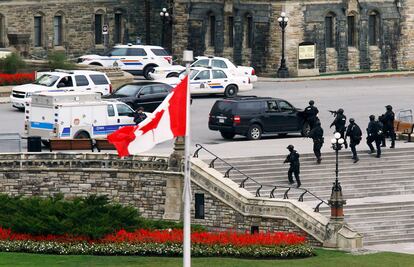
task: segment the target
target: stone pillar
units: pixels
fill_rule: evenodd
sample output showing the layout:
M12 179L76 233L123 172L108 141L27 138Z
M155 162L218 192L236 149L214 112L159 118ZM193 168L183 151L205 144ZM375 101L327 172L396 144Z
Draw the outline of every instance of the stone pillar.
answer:
M183 137L178 137L175 139L174 146L174 150L172 154L170 155L169 160L169 170L172 171L182 171L182 163L184 158L185 148L185 138Z
M171 220L178 221L182 219L182 213L183 203L182 199L183 191L183 185L184 177L175 175L167 178L165 202L163 218L165 220Z

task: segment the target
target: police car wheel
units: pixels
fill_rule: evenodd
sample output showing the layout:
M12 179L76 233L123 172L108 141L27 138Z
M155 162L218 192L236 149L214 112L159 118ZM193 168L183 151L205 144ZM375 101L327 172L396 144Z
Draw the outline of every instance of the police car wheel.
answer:
M230 132L224 132L222 131L220 132L222 137L225 139L230 140L234 138L235 134L236 133Z
M42 143L44 147L49 148L50 146L50 142L46 140L41 140L41 144Z
M80 131L82 132L77 133L75 137L73 138L76 139L89 139L90 137L88 133L84 131Z
M237 91L238 91L236 86L234 85L231 85L227 86L224 93L225 97L235 97L237 95Z
M250 140L257 140L261 139L262 134L262 130L260 126L258 124L254 124L252 125L251 125L247 133L247 138Z
M173 73L169 73L166 77L168 78L173 77L179 77L179 74L174 72Z
M309 123L305 122L302 127L301 134L301 136L306 137L308 136L310 131L310 127Z
M145 68L143 72L143 76L144 74L145 79L150 80L152 80L151 75L150 77L149 73L153 73L155 71L154 67L155 69L155 66L149 66L145 67Z

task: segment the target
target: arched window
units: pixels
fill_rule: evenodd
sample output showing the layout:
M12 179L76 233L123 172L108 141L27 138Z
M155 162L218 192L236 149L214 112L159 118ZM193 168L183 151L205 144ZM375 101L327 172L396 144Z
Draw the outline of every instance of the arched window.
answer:
M104 11L100 10L96 12L94 17L95 33L95 44L103 44L103 38L102 29L104 22Z
M325 16L325 43L326 47L334 47L335 45L335 14L331 12Z
M207 46L214 47L215 45L215 41L216 23L216 18L214 14L215 13L210 12L209 14L208 12L208 22L207 26L206 35Z
M63 42L63 19L64 17L62 12L57 12L59 13L56 13L53 19L54 33L54 46L62 46Z
M248 13L248 14L245 15L244 31L245 41L245 47L250 48L252 47L253 39L253 19L252 15Z
M234 43L234 18L233 16L229 16L227 19L228 23L227 22L228 26L227 33L228 33L227 42L227 46L229 47L233 47Z
M379 29L380 23L379 16L378 12L374 11L370 12L369 15L368 23L369 29L369 45L378 45L379 35Z
M122 43L123 23L123 16L122 11L117 11L115 12L114 21L114 40L115 44L120 43Z
M39 13L34 16L34 46L37 47L41 47L43 43L43 21L44 15L41 13Z
M356 36L357 38L356 29L356 18L355 14L350 14L347 18L348 36L348 46L356 46Z

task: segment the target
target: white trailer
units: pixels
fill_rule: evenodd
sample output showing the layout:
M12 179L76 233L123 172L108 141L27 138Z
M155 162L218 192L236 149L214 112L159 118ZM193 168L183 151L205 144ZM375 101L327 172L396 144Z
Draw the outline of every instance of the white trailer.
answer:
M88 138L105 137L122 126L135 125L133 120L134 112L128 105L118 101L114 101L102 100L100 94L87 92L45 92L32 96L31 104L26 108L25 127L28 136L40 136L44 142L52 138L60 138L64 139L79 138Z

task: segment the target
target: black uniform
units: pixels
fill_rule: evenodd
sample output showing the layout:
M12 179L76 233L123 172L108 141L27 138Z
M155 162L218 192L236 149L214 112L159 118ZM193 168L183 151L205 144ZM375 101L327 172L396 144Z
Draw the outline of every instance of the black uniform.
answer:
M314 128L310 131L309 136L311 138L312 138L314 143L313 148L314 153L317 159L317 162L320 163L321 161L321 149L323 145L324 141L323 134L323 130L321 127L320 123L316 123Z
M357 155L356 148L356 147L360 142L362 138L362 132L360 128L356 123L352 122L347 126L346 137L348 137L349 135L350 141L350 147L353 155L352 160L353 158L356 163L359 159Z
M383 120L384 138L384 143L383 143L385 146L385 136L390 137L391 139L391 148L394 148L395 146L395 141L396 135L394 129L394 125L395 115L393 111L389 109L388 109L384 115L383 116Z
M315 125L315 124L318 120L317 115L319 112L319 111L315 106L311 105L309 105L309 106L305 108L304 113L305 121L309 123L310 129L313 129Z
M373 148L372 142L375 142L377 150L377 157L379 158L381 155L381 145L382 133L382 129L383 125L379 121L371 120L370 121L367 130L367 144L371 150L371 154L375 152L374 146Z
M348 146L345 137L346 125L345 127L346 121L346 116L341 113L337 113L334 120L331 124L330 127L335 126L335 131L341 134L341 138L343 138L345 142L344 143L345 148L349 147Z
M290 167L288 171L288 179L290 184L294 183L293 181L292 172L294 175L297 183L297 187L300 187L301 184L299 175L300 171L300 167L299 158L300 156L295 149L291 149L289 154L284 162L286 163L290 163Z
M147 118L147 115L143 112L135 112L134 117L134 121L137 125L138 124Z

